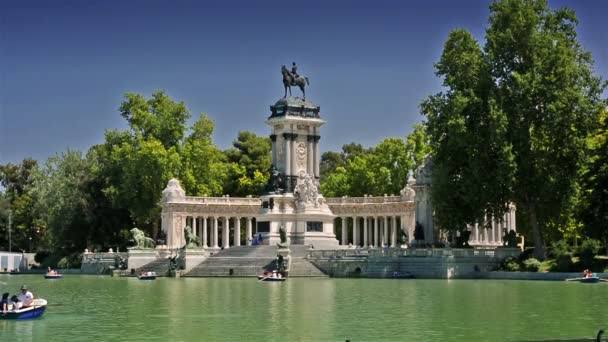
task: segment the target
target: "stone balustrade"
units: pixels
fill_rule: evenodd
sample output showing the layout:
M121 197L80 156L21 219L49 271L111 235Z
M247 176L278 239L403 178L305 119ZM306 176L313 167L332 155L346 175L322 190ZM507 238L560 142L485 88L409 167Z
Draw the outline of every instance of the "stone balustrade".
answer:
M237 197L231 197L227 196L221 197L202 197L186 196L183 201L190 204L203 204L218 205L241 206L253 206L257 208L261 205L261 201L259 198Z
M370 204L383 203L400 202L404 202L401 196L380 196L374 197L370 196L362 197L352 197L344 196L346 197L328 198L326 200L328 205L351 204Z
M311 250L307 253L309 259L351 258L366 257L481 257L485 258L489 257L503 259L509 257L515 257L519 255L521 250L516 248L476 249L433 248L381 248L377 249L357 248L352 249L332 250Z

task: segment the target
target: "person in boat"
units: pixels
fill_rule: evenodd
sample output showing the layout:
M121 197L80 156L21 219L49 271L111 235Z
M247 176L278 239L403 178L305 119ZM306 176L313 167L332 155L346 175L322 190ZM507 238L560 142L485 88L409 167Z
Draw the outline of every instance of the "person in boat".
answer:
M2 299L0 301L0 309L4 315L8 311L9 301L9 293L5 293L2 295Z
M20 309L23 307L23 303L19 298L18 296L14 295L11 298L12 307L13 311L15 311Z
M22 285L21 290L21 294L19 294L18 299L23 303L23 307L27 307L31 305L33 301L34 297L32 293L32 292L29 291L27 286L26 285Z
M586 268L583 272L584 276L582 277L587 278L591 278L593 277L593 273L592 273L587 269Z

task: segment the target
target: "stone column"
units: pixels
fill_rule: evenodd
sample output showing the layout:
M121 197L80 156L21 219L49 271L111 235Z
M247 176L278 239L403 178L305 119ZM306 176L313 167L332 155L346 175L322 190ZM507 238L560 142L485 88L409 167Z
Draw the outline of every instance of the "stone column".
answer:
M228 217L224 217L223 235L223 239L222 244L225 249L230 247L229 234L229 222L230 218Z
M369 243L368 245L368 217L363 217L363 221L364 225L363 230L363 245L364 247L368 247Z
M276 142L276 138L277 138L276 134L272 134L270 135L271 143L271 156L272 160L271 161L271 165L277 166L277 159Z
M341 222L342 222L341 226L342 231L341 236L342 234L342 245L348 245L347 228L347 218L345 217L341 217Z
M388 216L384 216L383 232L382 241L382 246L387 245L387 247L389 243L388 236Z
M197 221L198 217L197 216L193 216L192 219L192 233L193 233L195 237L199 236L201 236L197 234Z
M213 235L212 233L213 247L215 248L219 248L218 242L219 244L218 233L218 217L214 215L212 223L213 227Z
M510 208L510 212L512 225L511 229L517 231L516 214L516 210L515 206L511 205Z
M314 175L314 150L313 152L314 146L314 136L310 135L310 131L309 130L309 134L307 137L307 144L308 142L307 150L307 173L310 175Z
M378 222L379 224L378 218L376 215L374 218L374 246L377 247L378 247L378 228Z
M492 220L491 223L490 239L490 243L495 243L495 221L493 216L491 219Z
M475 242L478 243L479 241L479 224L477 223L476 222L473 226L474 236Z
M285 174L286 176L290 176L292 175L291 164L291 134L287 133L283 134L285 145L285 150L284 148L285 156ZM287 182L288 184L288 180L286 180Z
M357 222L357 217L355 216L352 217L353 225L353 246L357 246L358 245L357 232L358 225Z
M234 246L239 246L241 245L240 242L241 241L240 236L241 231L240 227L241 219L242 218L238 217L235 220L234 242Z
M206 248L208 247L207 238L207 217L205 216L203 217L202 234L202 245L205 249Z
M246 236L247 246L251 246L252 242L251 240L252 234L252 219L251 217L247 217L246 220Z
M396 216L392 216L391 218L392 222L391 229L392 227L391 242L391 247L396 247L397 243L397 227Z
M292 138L291 143L291 168L292 174L293 176L297 176L298 171L296 160L297 162L297 134L292 134L291 137Z
M409 233L407 229L405 221L406 221L406 216L404 215L400 215L400 220L399 225L401 230L400 232L402 235L404 231L405 232L407 233L407 237L406 241L403 242L408 243L409 243Z
M320 160L319 149L319 144L320 136L316 134L315 138L314 147L314 174L316 178L320 177L319 164Z

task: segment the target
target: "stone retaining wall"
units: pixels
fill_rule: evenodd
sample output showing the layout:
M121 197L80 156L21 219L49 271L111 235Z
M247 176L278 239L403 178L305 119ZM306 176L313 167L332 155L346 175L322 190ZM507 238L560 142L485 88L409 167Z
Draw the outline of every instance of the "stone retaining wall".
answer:
M333 277L352 277L389 278L407 274L411 274L419 278L440 278L444 279L457 278L481 278L489 272L497 268L505 257L519 254L519 249L474 250L470 249L430 249L404 250L396 248L395 249L369 250L318 251L309 255L308 259L325 273Z
M494 272L488 272L482 275L483 280L484 279L517 280L543 280L562 281L566 279L579 278L583 276L581 272L574 273L562 272L512 272L496 271ZM604 279L608 278L608 273L596 273L597 276Z

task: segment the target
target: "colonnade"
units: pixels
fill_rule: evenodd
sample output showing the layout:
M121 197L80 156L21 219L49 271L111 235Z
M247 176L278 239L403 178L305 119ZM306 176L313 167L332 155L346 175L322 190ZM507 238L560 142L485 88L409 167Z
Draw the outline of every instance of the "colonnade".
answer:
M244 222L244 239L247 246L251 245L251 239L253 232L253 217L208 216L186 216L186 224L192 228L192 231L203 248L227 248L235 246L241 246L241 240L243 232L242 225ZM233 230L232 242L230 238L230 231Z
M406 221L405 216L395 216L341 216L341 233L339 237L340 245L349 245L367 247L381 247L386 246L397 247L398 234L402 234L407 231L405 224ZM348 233L349 220L352 224L352 229L350 238Z
M502 239L505 234L511 230L516 230L516 208L512 203L509 207L509 211L505 213L502 219L495 219L490 222L489 227L485 227L481 224L470 225L471 235L469 240L471 245L502 245L503 241Z

